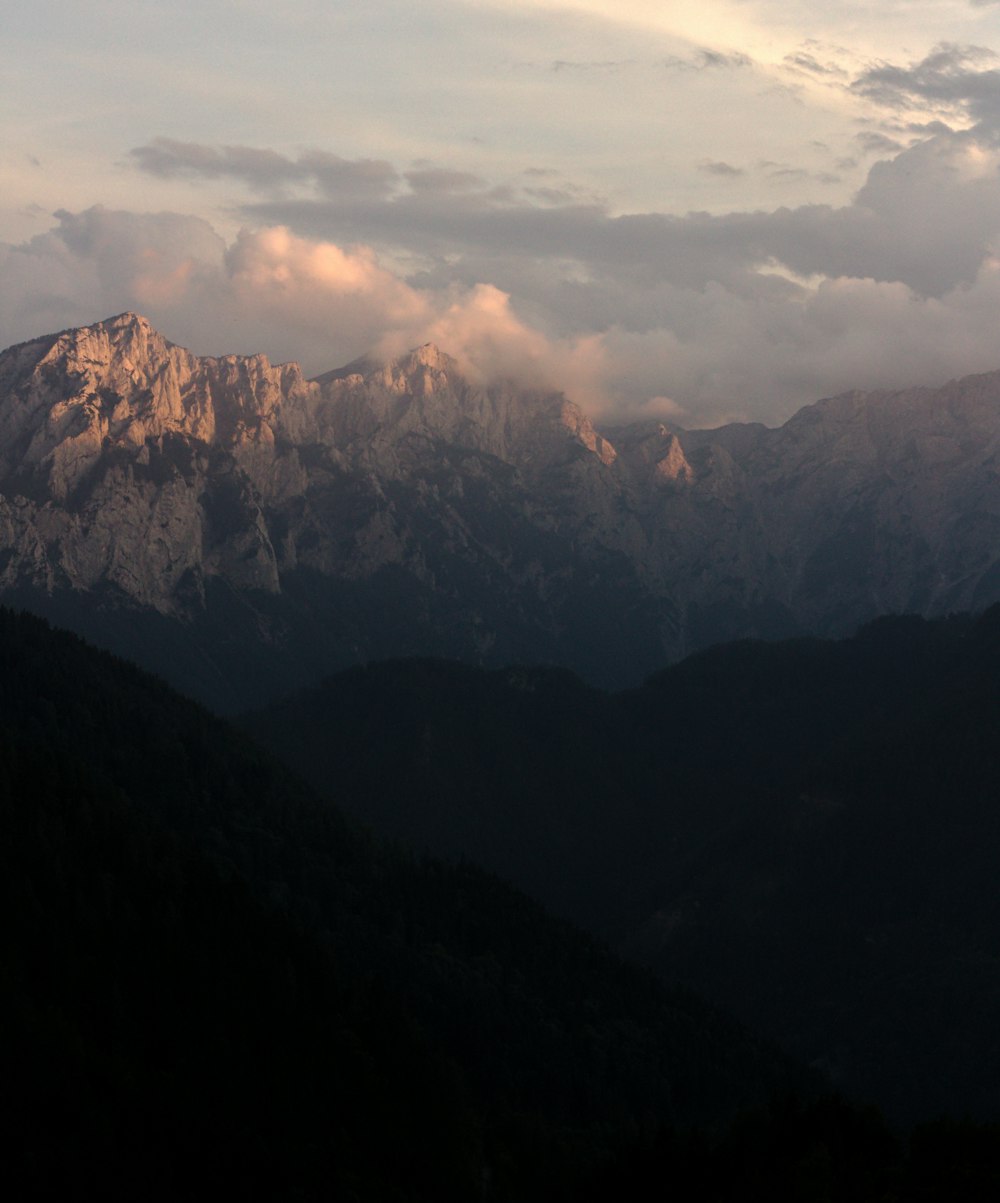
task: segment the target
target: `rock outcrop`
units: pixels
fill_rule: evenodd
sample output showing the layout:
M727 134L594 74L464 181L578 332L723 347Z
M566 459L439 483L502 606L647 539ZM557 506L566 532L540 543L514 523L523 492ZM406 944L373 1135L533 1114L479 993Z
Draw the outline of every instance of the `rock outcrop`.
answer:
M159 616L171 651L146 661L163 672L178 668L179 629L202 636L196 653L225 683L234 664L272 657L227 703L196 682L188 686L219 704L235 704L345 663L374 656L433 652L486 661L560 660L607 684L626 684L671 658L716 639L801 632L844 633L883 611L915 610L929 615L1000 600L1000 373L974 377L934 390L847 395L808 406L779 429L734 425L711 431L685 431L650 422L603 431L560 393L521 389L509 381L474 386L449 356L429 344L389 363L361 360L308 382L295 364L273 365L263 356L202 358L168 342L140 316L126 315L13 347L0 356L0 595L68 619L112 645L133 624Z

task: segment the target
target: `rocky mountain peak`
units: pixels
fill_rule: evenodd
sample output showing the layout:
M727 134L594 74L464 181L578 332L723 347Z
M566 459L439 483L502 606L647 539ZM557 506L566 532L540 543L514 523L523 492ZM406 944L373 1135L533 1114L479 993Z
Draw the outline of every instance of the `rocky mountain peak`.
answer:
M458 369L457 361L434 344L429 342L411 350L404 358L405 363L422 366L442 371L453 371Z
M629 639L644 668L718 638L809 630L840 634L882 611L913 610L930 614L978 607L1000 598L1000 373L971 378L941 388L849 395L818 402L776 430L750 424L687 432L656 420L601 430L559 390L469 378L447 353L428 343L389 361L364 358L307 382L296 364L272 365L264 355L200 357L167 341L140 316L131 313L38 339L0 353L0 589L117 589L130 603L190 618L221 578L229 599L278 598L301 587L307 622L293 605L260 622L276 641L282 621L304 631L337 606L357 606L330 646L459 650L509 647L511 655L551 658L586 626L591 653L616 666ZM399 613L388 621L403 641L371 644L371 605L388 579L398 591ZM414 634L417 613L438 642Z
M691 482L694 474L678 436L659 420L634 423L611 431L624 460L641 479L650 480L659 485Z
M86 327L67 330L57 335L40 362L60 365L87 380L106 376L109 370L139 378L152 367L154 372L169 355L172 345L155 330L146 318L130 311Z
M365 356L313 380L322 392L317 415L324 437L342 447L364 448L366 457L377 459L384 471L396 472L407 462L406 440L422 439L430 443L448 443L481 451L525 468L540 470L548 463L565 459L570 444L585 449L598 464L609 467L617 456L612 444L596 431L587 415L557 390L526 388L509 379L472 382L457 360L430 342L388 361Z
M587 490L586 512L612 524L614 449L561 393L522 389L513 383L471 384L453 358L429 343L385 363L366 358L307 382L296 364L272 365L264 355L200 357L166 340L141 315L129 313L12 348L0 356L0 548L14 549L0 572L0 588L27 580L50 591L57 583L80 592L111 583L133 600L168 614L190 613L213 576L237 592L280 593L282 574L301 566L326 574L368 575L391 563L419 564L423 553L408 544L409 516L357 510L357 496L383 496L383 487L424 490L423 478L457 455L462 468L448 467L448 489L461 499L466 470L498 484L515 473L547 492ZM464 518L450 512L432 520L460 532ZM349 512L357 512L356 523L331 540Z
M397 395L405 395L413 397L428 397L452 388L463 381L458 362L429 342L379 366L365 374L366 381Z
M199 357L165 339L141 314L125 313L16 348L0 357L0 479L29 475L56 498L67 499L110 448L145 457L147 445L173 435L197 444L229 447L265 493L273 484L260 475L271 471L275 441L326 444L334 455L361 455L390 474L406 470L405 440L415 438L464 446L540 470L563 459L573 443L605 469L615 463L616 451L576 406L554 390L527 390L510 381L471 384L455 359L430 342L387 361L366 357L306 382L297 364L272 365L265 355ZM285 489L302 484L294 472Z

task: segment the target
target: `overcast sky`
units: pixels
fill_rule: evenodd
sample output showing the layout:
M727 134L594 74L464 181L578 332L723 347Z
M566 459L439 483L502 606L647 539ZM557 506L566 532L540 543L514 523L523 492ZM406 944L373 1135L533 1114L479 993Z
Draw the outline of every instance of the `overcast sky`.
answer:
M879 5L791 0L421 0L287 0L281 7L261 0L35 0L31 6L4 3L0 59L0 346L135 308L171 339L206 354L261 351L317 374L374 348L389 353L432 339L483 376L500 370L559 387L603 419L661 413L691 427L739 417L776 423L807 402L848 389L930 384L1000 365L1000 4L973 0L883 0Z

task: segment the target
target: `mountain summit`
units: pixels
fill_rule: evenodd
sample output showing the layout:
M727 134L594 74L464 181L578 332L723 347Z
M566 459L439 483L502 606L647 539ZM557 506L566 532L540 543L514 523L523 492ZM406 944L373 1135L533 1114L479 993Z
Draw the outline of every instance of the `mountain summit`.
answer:
M532 660L562 662L605 684L626 684L696 646L745 634L842 633L883 611L916 610L927 614L982 606L1000 598L1000 460L1000 374L967 378L942 389L847 395L808 406L778 430L738 424L711 431L671 430L656 421L602 430L560 392L467 380L456 361L430 343L387 362L364 359L307 381L296 364L272 365L264 355L199 357L169 342L137 314L126 314L22 344L0 354L0 595L52 615L145 662L217 705L239 705L350 662L394 654L436 653L490 663Z
M489 653L547 658L552 635L560 642L558 608L576 605L574 578L585 570L568 545L568 535L598 508L610 513L617 485L605 472L615 453L579 409L556 392L524 391L507 382L474 387L447 354L429 344L389 362L359 361L309 382L295 364L272 365L265 356L200 358L162 338L142 316L126 314L9 349L0 362L0 594L79 626L97 640L134 653L137 636L120 648L121 630L161 615L202 639L218 669L220 695L185 676L176 631L169 638L170 652L146 662L219 705L229 687L226 645L235 661L251 655L233 631L249 632L286 665L282 685L298 680L297 657L329 668L380 654L429 650L478 658Z

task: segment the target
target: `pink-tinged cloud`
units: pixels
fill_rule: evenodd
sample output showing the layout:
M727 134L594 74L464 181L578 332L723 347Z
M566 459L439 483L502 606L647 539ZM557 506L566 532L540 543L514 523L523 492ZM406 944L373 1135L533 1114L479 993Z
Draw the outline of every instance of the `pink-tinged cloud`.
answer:
M490 284L478 284L468 290L450 289L453 299L425 317L423 324L397 330L385 335L377 347L380 354L393 355L420 342L433 342L454 357L471 378L481 383L500 377L511 377L531 387L562 390L593 413L600 413L608 403L603 381L610 369L601 336L593 334L569 338L549 338L520 319L512 308L510 296Z
M803 403L852 388L903 387L1000 367L995 328L1000 299L1000 221L996 204L999 152L968 139L940 139L873 173L853 209L665 221L653 217L630 225L633 259L649 243L644 269L631 275L602 248L589 261L517 254L442 259L443 268L407 280L368 245L348 245L275 226L244 230L229 245L202 219L170 213L138 214L99 209L60 214L53 230L20 246L0 246L0 346L132 308L145 313L169 338L203 354L266 352L275 361L295 359L314 375L373 351L391 354L433 340L479 379L508 374L534 386L558 388L607 421L657 414L692 426L738 417L778 422ZM963 219L959 226L916 225L904 212L908 198L933 184L947 189ZM742 247L740 269L706 276L669 262L663 243L680 248L684 231L691 234L690 261L697 259L699 237L707 241L700 263L726 259L731 246ZM898 231L895 243L884 239L882 270L862 274L857 246L840 238L844 229L865 231L873 223ZM917 264L931 283L921 289L899 269ZM781 225L784 242L761 240L769 225ZM443 270L458 260L462 275Z
M298 359L307 373L316 374L370 351L390 355L431 340L450 352L477 381L509 375L534 386L560 388L597 411L605 400L600 381L609 369L599 335L552 339L522 321L513 310L508 295L490 284L419 290L379 264L374 251L364 246L348 248L296 236L283 227L241 231L228 248L202 220L170 214L139 215L96 209L80 214L60 213L60 227L26 246L0 248L4 271L0 286L0 339L3 345L128 309L139 309L170 338L207 355L262 350L277 360Z

